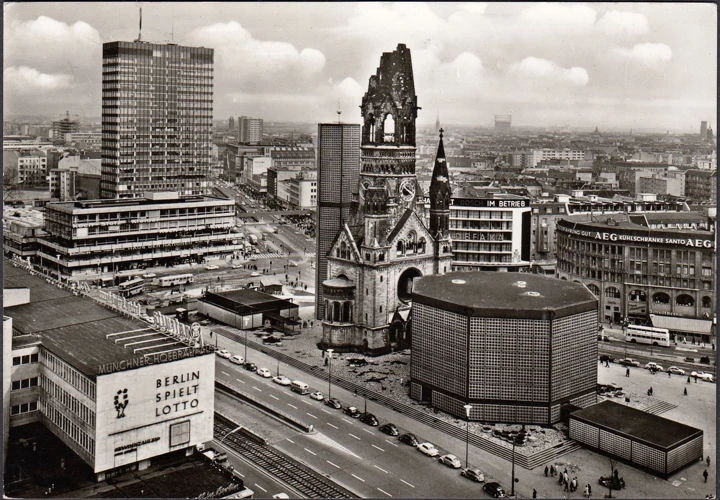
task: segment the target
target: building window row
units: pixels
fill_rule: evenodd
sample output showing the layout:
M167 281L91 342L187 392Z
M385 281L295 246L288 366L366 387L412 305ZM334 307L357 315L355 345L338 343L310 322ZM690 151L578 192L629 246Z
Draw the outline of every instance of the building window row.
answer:
M74 387L94 401L96 398L96 384L90 380L65 362L48 351L43 348L42 353L43 364L47 366L50 371Z
M33 412L38 410L38 406L37 401L31 401L33 402L19 404L11 406L11 415L16 415Z
M79 400L50 379L43 375L40 380L41 386L49 400L64 407L75 415L81 420L93 428L95 427L95 412L89 408Z
M28 355L16 356L13 357L13 366L24 364L38 363L38 353Z
M11 390L14 391L25 389L38 386L38 377L33 377L17 380L13 380L11 384Z
M94 456L95 444L95 440L81 428L75 424L66 416L60 411L49 404L46 408L46 416L48 420L58 427L64 434L77 444L84 450Z

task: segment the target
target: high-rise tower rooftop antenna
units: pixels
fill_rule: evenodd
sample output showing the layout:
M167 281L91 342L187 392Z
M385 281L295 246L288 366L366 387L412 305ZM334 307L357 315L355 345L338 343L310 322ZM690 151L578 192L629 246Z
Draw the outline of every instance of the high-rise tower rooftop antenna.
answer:
M338 116L338 123L341 123L341 118L342 110L340 105L340 101L338 100L337 108L336 112Z
M142 24L142 7L140 4L139 9L139 29L138 38L134 41L139 42L143 40L141 40Z

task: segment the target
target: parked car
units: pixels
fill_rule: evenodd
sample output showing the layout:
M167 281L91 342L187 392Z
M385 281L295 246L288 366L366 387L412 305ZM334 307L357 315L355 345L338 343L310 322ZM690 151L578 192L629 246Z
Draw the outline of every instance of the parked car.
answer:
M655 362L648 362L645 366L644 368L649 370L651 371L655 370L656 371L664 371L664 369L662 366Z
M324 396L322 392L318 391L313 391L315 392L310 393L310 398L318 401L322 401L324 398Z
M379 427L380 431L391 436L397 436L399 435L399 431L397 427L393 424L391 423L386 423Z
M206 265L205 268L207 270L215 270L219 269L219 266L215 265Z
M485 481L484 475L479 469L473 468L466 468L461 471L461 476L465 477L473 481L481 483Z
M221 350L216 351L216 353L219 357L223 358L228 359L232 356L230 352L228 350L224 349L219 349Z
M417 449L422 453L428 456L433 457L439 455L439 451L434 444L428 442L424 442L417 445Z
M268 378L272 377L270 370L266 368L258 368L257 370L257 374L264 378Z
M281 339L271 336L269 336L262 339L263 344L270 344L279 346L283 344L282 343Z
M245 362L243 365L244 368L249 371L253 371L253 372L257 371L257 367L255 363L249 362Z
M291 380L287 377L283 375L279 375L272 378L273 382L283 386L288 386L291 384Z
M353 418L359 418L361 414L357 408L353 406L348 406L350 407L345 407L343 410L344 413Z
M707 382L712 382L714 379L714 375L710 373L701 371L692 371L691 374L692 377L696 377L702 380L709 381Z
M414 447L418 446L419 442L415 435L411 433L406 433L399 436L399 441Z
M334 409L341 409L342 407L340 401L335 398L330 398L325 401L325 405L326 405Z
M449 467L457 469L461 468L461 463L459 459L455 455L449 454L445 454L438 458L439 462Z
M601 476L599 479L599 484L606 488L618 490L625 488L625 483L624 478L619 477L607 476Z
M483 491L489 495L494 498L501 498L505 497L505 492L501 485L497 482L490 482L483 485Z
M241 365L244 363L244 359L242 356L238 355L234 355L229 358L230 362L231 362L235 364Z
M624 358L616 362L619 364L626 366L640 367L641 366L640 362L637 361L631 358Z
M684 375L686 374L685 370L675 366L669 366L667 370L668 372L673 374Z
M359 420L364 423L371 426L378 426L379 422L377 418L372 413L364 412L366 413L362 413L359 417Z

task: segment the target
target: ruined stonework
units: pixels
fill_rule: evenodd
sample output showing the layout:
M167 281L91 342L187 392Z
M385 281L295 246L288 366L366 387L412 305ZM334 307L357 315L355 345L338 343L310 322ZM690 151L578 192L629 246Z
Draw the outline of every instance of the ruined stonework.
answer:
M321 284L324 303L323 336L319 347L378 354L410 347L410 302L413 279L424 275L450 272L452 253L448 233L450 192L441 134L437 160L443 164L437 180L433 174L430 191L438 196L438 202L431 201L431 214L435 214L437 221L433 223L434 235L422 221L422 195L415 173L417 98L415 93L410 50L400 43L395 51L383 54L376 74L370 77L367 91L362 100L361 171L350 222L344 226L331 246L328 256L328 279Z

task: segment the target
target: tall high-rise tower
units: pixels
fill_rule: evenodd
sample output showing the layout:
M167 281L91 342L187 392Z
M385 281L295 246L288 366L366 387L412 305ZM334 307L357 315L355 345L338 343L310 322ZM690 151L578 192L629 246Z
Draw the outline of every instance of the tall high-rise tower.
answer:
M262 141L263 131L263 119L245 116L241 116L238 120L238 142L244 144L258 144Z
M102 198L129 198L141 196L144 191L176 191L183 195L204 193L208 187L207 175L209 170L213 111L213 49L136 41L130 42L117 41L103 44L102 165L101 194Z
M360 167L360 125L341 123L319 123L318 128L317 151L318 198L316 233L317 243L316 268L316 316L319 320L324 317L324 303L321 284L327 277L327 254L333 241L345 223L349 222L352 198L352 193L357 190L357 186Z
M410 334L408 327L413 280L420 276L450 271L452 252L449 239L442 237L436 238L426 227L421 214L423 207L417 200L425 198L418 185L415 171L417 99L415 92L410 51L404 44L399 44L395 51L383 53L376 73L370 77L367 92L362 99L361 110L363 120L361 146L359 182L350 219L335 236L327 254L327 279L318 282L322 305L319 316L323 325L322 346L345 350L379 353L409 346ZM449 187L441 188L442 175L434 175L434 193L441 198L438 203L432 202L437 220L436 234L444 235L442 209L446 204L449 209ZM438 159L444 159L443 146L440 142Z

